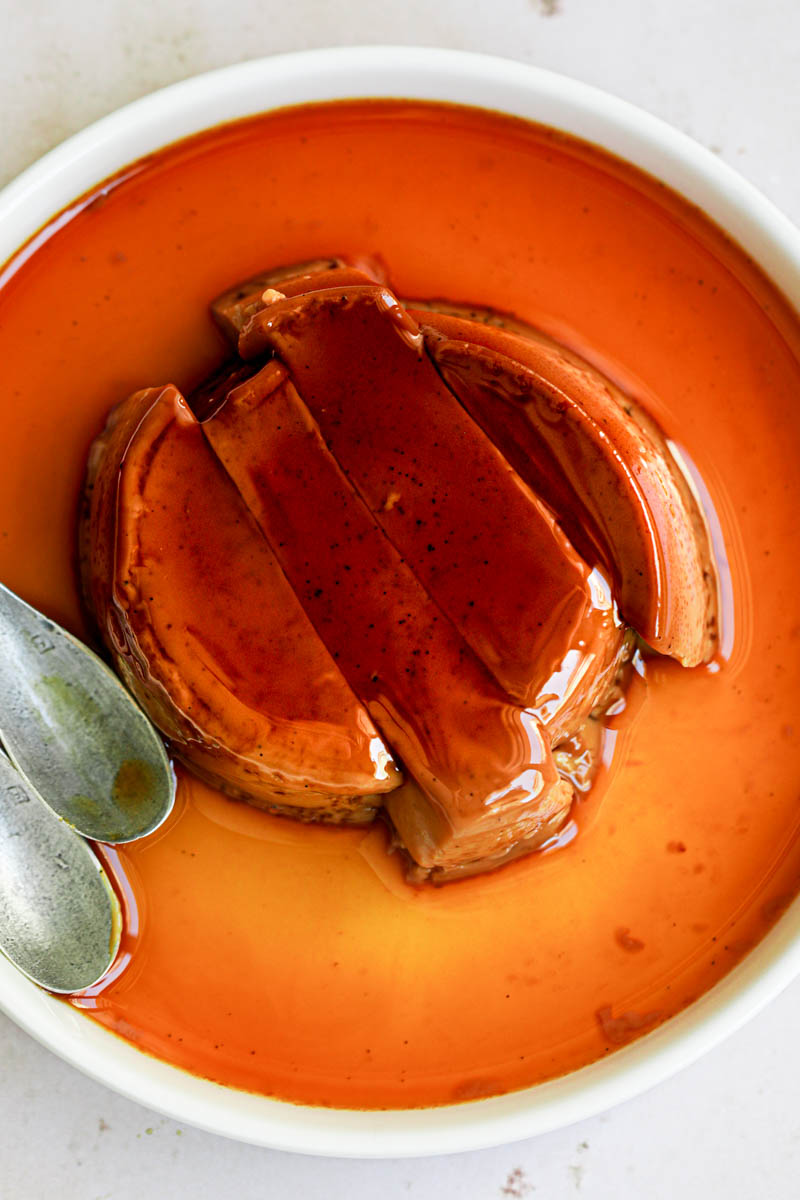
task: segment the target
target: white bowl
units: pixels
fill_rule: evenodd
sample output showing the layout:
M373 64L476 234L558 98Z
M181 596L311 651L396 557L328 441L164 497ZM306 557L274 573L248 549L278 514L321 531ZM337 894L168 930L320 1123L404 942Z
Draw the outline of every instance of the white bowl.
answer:
M184 136L228 120L295 103L359 97L399 97L467 103L535 120L598 144L665 181L706 212L749 252L800 310L800 232L746 181L690 139L636 108L581 83L510 61L452 51L408 48L361 47L307 52L248 62L176 84L124 108L68 140L0 192L0 264L53 215L92 186L130 162ZM281 1149L336 1156L369 1157L425 1155L485 1147L528 1137L587 1117L627 1099L671 1075L740 1027L800 973L800 900L746 959L689 1009L612 1056L555 1081L493 1099L427 1110L380 1112L339 1111L299 1106L224 1088L151 1058L35 987L0 956L0 1007L25 1030L75 1067L138 1102L177 1119L237 1139Z

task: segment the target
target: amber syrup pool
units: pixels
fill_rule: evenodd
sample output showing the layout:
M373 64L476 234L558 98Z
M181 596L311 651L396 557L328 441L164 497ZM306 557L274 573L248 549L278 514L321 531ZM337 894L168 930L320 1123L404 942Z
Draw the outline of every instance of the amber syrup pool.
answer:
M206 311L209 298L266 266L334 253L378 255L399 295L470 301L507 310L561 338L642 398L697 473L720 551L725 601L722 653L711 666L690 671L655 660L607 739L604 784L577 814L578 834L560 849L442 889L406 885L398 858L387 857L384 830L348 831L304 828L229 801L181 772L176 812L156 835L107 855L125 900L127 922L121 957L104 983L70 1001L90 1017L162 1059L226 1084L300 1102L364 1108L439 1104L518 1089L594 1061L676 1013L717 982L763 934L800 887L800 735L795 694L800 665L796 524L800 428L800 329L796 318L755 267L698 212L649 178L581 143L522 122L462 108L378 101L310 106L225 126L156 154L94 192L7 266L0 295L0 353L3 369L0 457L0 577L21 595L85 637L73 565L76 511L87 449L110 407L132 390L171 381L187 390L219 363L224 349Z

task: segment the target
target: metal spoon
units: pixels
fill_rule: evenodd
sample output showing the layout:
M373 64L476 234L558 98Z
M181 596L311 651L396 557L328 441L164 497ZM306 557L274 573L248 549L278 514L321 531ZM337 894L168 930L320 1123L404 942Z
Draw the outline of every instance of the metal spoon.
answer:
M92 840L116 843L126 842L149 834L163 822L174 804L175 780L162 740L136 703L109 668L86 646L0 584L0 737L15 768L52 810L77 831Z
M0 948L13 964L36 983L52 992L71 993L88 987L104 976L118 951L121 929L120 905L106 875L87 844L49 809L0 751Z

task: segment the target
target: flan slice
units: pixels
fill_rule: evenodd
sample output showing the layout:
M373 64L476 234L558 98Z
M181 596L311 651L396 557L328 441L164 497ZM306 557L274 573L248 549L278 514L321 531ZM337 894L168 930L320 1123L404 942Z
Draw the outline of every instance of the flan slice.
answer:
M117 407L91 450L87 497L81 532L81 560L85 595L121 677L169 739L172 751L213 784L258 806L309 820L362 823L372 818L385 793L397 786L402 777L385 742L314 630L241 498L209 449L199 425L176 387L140 391Z
M285 365L337 463L378 524L431 596L506 693L549 726L553 739L575 728L596 704L619 658L624 638L607 580L583 561L541 501L513 469L444 383L423 349L419 329L387 288L353 277L347 287L341 284L342 270L285 282L283 299L276 298L246 325L239 342L243 356L259 356L271 349Z
M701 509L662 432L642 408L587 363L530 329L523 334L432 310L411 310L424 332L426 347L446 383L515 469L551 508L563 529L590 561L597 559L610 574L620 614L653 649L691 667L710 660L718 638L717 588L712 549Z
M388 809L410 855L421 867L431 872L496 854L524 837L532 848L567 819L573 788L557 776L546 732L533 714L510 701L495 682L392 544L340 469L284 366L274 361L231 391L220 410L202 425L203 432L258 523L312 623L347 680L415 783L416 806L404 802Z

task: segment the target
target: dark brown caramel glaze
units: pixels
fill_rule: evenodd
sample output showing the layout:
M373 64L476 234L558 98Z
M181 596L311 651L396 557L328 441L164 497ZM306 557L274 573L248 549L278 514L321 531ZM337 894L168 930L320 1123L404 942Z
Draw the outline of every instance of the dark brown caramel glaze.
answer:
M353 282L384 280L383 269L376 260L365 257L348 261L336 256L268 270L227 290L211 302L210 311L221 331L235 346L239 336L251 318L264 308L263 294L268 289L280 290L284 295L295 294L315 287L320 279L328 280L327 286L340 286Z
M192 769L243 799L306 819L369 821L381 801L412 864L409 877L443 881L490 869L551 841L566 823L575 789L588 791L597 761L597 728L632 642L615 609L655 648L691 665L709 657L715 632L715 579L703 518L659 430L600 375L541 335L429 308L407 311L369 263L330 258L265 273L224 293L211 310L238 355L192 395L192 413L175 388L138 394L122 406L93 450L89 475L94 488L82 537L87 597L121 672ZM402 785L392 753L407 772Z
M621 615L652 648L690 667L709 660L717 640L717 584L707 530L699 507L660 430L640 406L582 360L533 330L522 333L423 309L414 314L423 327L427 347L447 383L508 460L552 508L562 526L591 561L598 559L612 575Z
M313 276L317 273L336 269L346 264L334 255L327 259L318 259L288 267L270 269L250 279L235 285L219 296L211 303L210 312L223 334L234 344L242 330L252 316L264 307L262 296L266 289L279 287L288 276L304 275Z
M372 517L338 465L283 366L274 361L231 392L224 407L202 429L267 538L306 612L344 675L414 780L413 800L388 810L412 859L426 869L444 868L505 850L523 837L538 841L549 835L553 816L567 817L572 789L558 778L544 731L534 715L514 705L497 686Z
M246 356L271 347L290 371L330 450L375 519L432 597L507 693L534 712L556 738L587 715L597 693L597 683L616 662L622 641L608 584L578 556L547 509L490 442L447 387L420 346L419 330L387 289L367 281L345 288L338 286L343 271L321 272L308 290L273 305L251 323L242 342Z
M314 631L243 502L209 450L196 419L175 387L138 392L114 410L103 434L94 442L89 467L89 498L82 527L81 554L86 597L121 676L170 741L171 749L207 781L257 805L307 820L366 822L375 814L379 794L397 786L400 776L384 743Z

